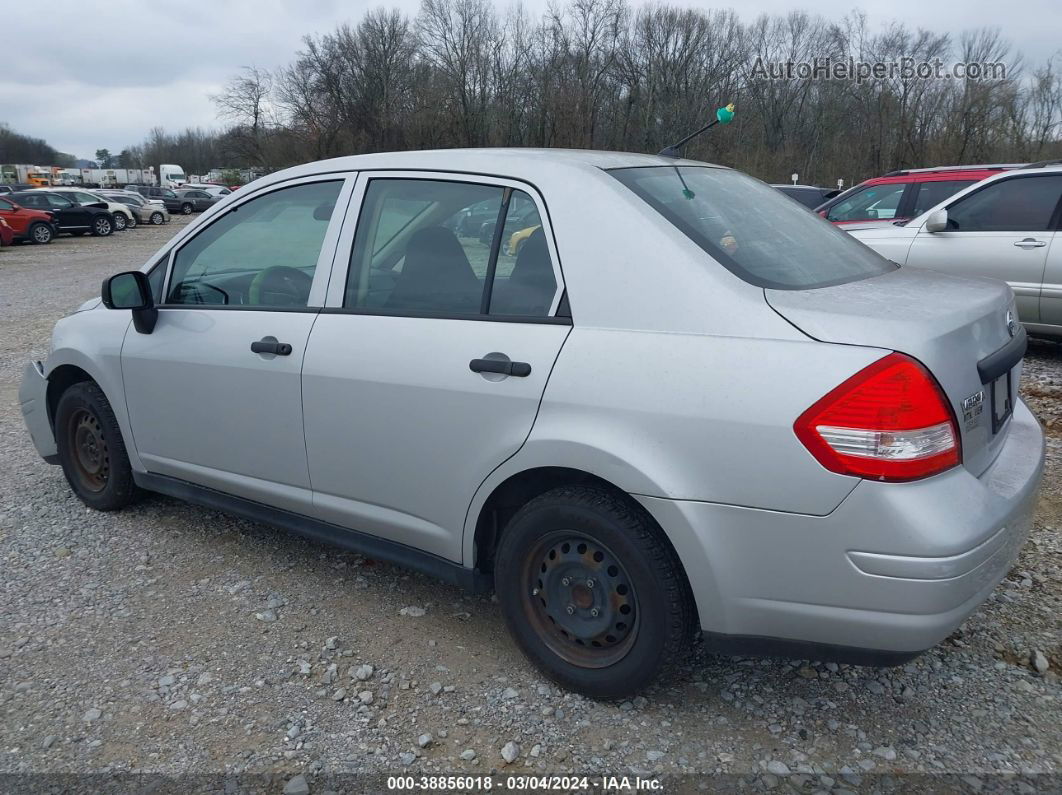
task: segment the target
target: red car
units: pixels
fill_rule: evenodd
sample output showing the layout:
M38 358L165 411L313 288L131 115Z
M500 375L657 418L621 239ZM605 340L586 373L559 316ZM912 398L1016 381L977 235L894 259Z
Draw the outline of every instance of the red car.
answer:
M892 222L913 218L971 184L1009 169L1018 168L1023 164L1000 164L998 165L960 166L893 171L881 177L869 179L838 195L816 208L817 213L834 223L843 226L885 221Z
M45 211L26 208L0 195L0 216L11 228L15 240L28 240L40 244L49 243L56 236L56 229L52 215Z
M8 223L0 216L0 246L9 246L13 244L14 240L14 232Z

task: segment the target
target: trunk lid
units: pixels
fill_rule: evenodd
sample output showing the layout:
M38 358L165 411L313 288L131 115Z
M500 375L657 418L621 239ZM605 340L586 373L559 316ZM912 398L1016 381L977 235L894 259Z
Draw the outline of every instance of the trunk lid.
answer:
M824 342L874 347L907 354L925 365L941 385L955 413L961 437L963 465L975 475L980 475L995 458L1009 430L1009 421L993 433L992 383L982 385L977 363L1009 344L1015 336L1008 326L1008 310L1016 320L1013 292L1005 283L987 279L959 277L906 267L879 276L820 289L800 290L764 289L766 300L773 309L808 336ZM1021 365L1011 369L1011 402L1015 402Z

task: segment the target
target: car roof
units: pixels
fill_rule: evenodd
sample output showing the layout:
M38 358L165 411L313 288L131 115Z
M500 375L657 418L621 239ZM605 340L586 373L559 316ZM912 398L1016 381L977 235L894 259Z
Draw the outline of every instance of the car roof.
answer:
M304 164L265 176L254 182L259 185L300 177L333 172L367 170L412 170L456 172L503 176L532 182L544 171L570 171L588 168L605 169L657 166L697 166L724 167L698 161L654 155L609 151L542 148L471 148L465 149L421 150L376 153L341 157Z
M1022 165L1010 165L963 167L945 167L891 172L885 175L866 180L860 185L871 185L916 182L947 181L979 181L988 177L1007 172L1020 169Z

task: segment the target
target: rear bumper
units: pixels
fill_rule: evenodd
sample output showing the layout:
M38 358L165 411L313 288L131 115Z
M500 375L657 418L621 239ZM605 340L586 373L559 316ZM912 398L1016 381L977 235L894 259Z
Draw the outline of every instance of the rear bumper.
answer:
M819 517L703 503L639 498L668 532L685 565L699 610L702 627L710 637L764 639L902 654L923 651L947 637L991 592L1011 567L1030 529L1044 462L1044 440L1039 424L1023 402L1018 402L999 456L979 478L960 467L925 480L908 483L861 482L830 515Z
M47 406L47 382L41 362L29 362L25 367L19 391L19 400L24 420L34 445L41 457L50 463L58 463L57 450Z

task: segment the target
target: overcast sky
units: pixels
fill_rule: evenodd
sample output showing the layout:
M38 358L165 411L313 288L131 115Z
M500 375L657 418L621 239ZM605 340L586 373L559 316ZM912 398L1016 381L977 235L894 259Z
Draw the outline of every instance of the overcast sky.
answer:
M41 138L60 150L91 159L98 147L115 151L142 140L154 125L174 131L190 126L215 127L218 123L210 99L241 66L275 67L290 63L304 35L328 32L343 22L357 21L367 8L395 5L411 16L419 6L419 0L162 0L50 1L44 4L12 1L0 6L0 26L8 43L20 43L4 60L0 80L0 119L19 132ZM1062 18L1057 0L953 0L928 3L923 0L894 0L869 4L864 9L873 27L897 20L936 32L958 32L965 29L997 25L1030 65L1039 65L1062 47ZM736 7L745 22L762 13L781 14L799 6L835 20L855 7L822 0L800 4L785 0L744 0L739 4L721 2L710 7ZM530 13L542 13L549 0L523 0ZM671 0L674 5L709 5Z

